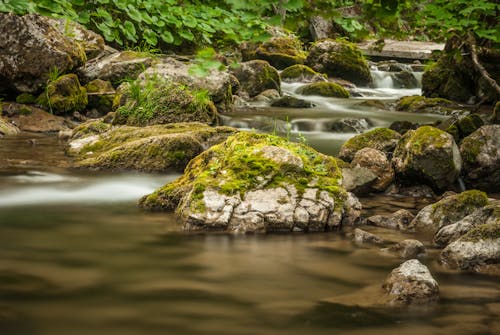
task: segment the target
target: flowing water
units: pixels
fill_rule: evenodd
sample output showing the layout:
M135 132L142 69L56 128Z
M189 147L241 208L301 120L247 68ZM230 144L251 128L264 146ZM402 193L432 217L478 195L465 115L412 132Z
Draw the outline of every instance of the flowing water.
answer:
M402 262L373 248L357 248L343 233L243 235L183 233L173 214L141 212L135 205L137 199L177 176L173 174L160 175L92 172L71 169L62 144L54 136L23 134L16 137L0 139L0 334L39 335L218 334L490 334L499 333L500 298L498 282L494 278L454 273L445 270L435 260L438 251L430 247L427 256L421 260L429 266L441 289L441 303L426 310L397 310L386 308L357 307L372 298L389 272ZM355 133L338 133L327 131L327 124L342 118L368 119L371 127L388 125L394 120L406 119L421 122L433 122L439 116L398 114L362 106L363 98L344 100L313 97L316 108L295 110L263 107L244 113L228 115L224 122L241 127L272 131L278 122L284 122L285 133L292 138L304 136L311 145L326 153L336 153L340 144ZM392 212L400 208L416 211L430 200L378 196L362 199L366 210L365 215ZM409 92L388 88L364 90L372 99L389 100ZM398 241L409 236L367 227L389 241ZM290 84L283 89L293 96L296 85Z

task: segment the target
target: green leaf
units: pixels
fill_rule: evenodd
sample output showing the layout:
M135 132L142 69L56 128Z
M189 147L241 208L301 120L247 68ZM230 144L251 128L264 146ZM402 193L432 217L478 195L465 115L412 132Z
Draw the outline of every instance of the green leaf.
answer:
M184 30L182 30L177 33L184 39L189 41L193 41L194 40L194 36L192 32L188 29Z
M128 8L125 10L128 16L132 19L137 22L141 22L142 21L142 17L141 12L138 11L135 7L130 4L126 7Z
M160 37L165 43L170 44L174 42L174 38L172 34L167 30L164 30L160 35Z

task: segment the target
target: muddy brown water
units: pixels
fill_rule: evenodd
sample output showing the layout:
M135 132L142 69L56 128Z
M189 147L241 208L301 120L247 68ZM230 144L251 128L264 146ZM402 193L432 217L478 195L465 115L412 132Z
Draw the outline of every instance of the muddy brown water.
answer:
M441 298L438 304L422 310L360 307L381 290L381 284L393 268L403 261L382 253L375 247L356 247L344 233L242 235L185 233L173 214L142 212L135 205L138 198L177 176L130 173L105 173L70 169L63 145L54 136L26 134L0 139L0 334L4 335L173 334L293 334L500 334L500 287L497 279L486 276L456 273L445 269L436 260L439 251L427 243L428 253L420 260L428 266L440 285ZM361 199L365 208L364 215L393 212L402 207L415 211L428 203L429 199L399 198L378 195ZM335 137L340 142L347 136L305 132L311 144L327 154L339 149L327 141ZM365 227L389 241L395 242L412 236L373 227ZM291 117L311 117L310 111L295 112ZM244 116L236 115L229 119L235 122ZM337 299L346 295L353 298Z

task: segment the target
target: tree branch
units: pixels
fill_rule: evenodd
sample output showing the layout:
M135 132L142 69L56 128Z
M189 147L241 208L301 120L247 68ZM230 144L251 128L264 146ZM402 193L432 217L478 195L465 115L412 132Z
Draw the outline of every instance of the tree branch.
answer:
M477 53L475 40L471 33L468 33L467 45L470 51L472 61L475 68L491 87L495 90L497 95L500 96L500 87L495 80L491 77L487 71L479 62Z

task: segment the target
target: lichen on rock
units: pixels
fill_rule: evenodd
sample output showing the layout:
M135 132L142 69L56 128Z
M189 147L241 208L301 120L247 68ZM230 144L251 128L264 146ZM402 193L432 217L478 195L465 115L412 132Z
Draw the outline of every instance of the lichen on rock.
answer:
M413 95L415 96L408 96L401 98L397 101L396 108L397 111L402 111L412 113L425 113L445 115L461 115L470 113L465 108L456 103L446 99L442 98L429 98L421 96Z
M305 95L313 95L329 97L342 98L349 98L350 94L345 88L338 84L330 82L318 82L314 83L311 83L303 86L298 89L297 93Z
M298 38L290 36L278 36L270 39L258 47L255 52L255 56L259 59L265 60L278 69L282 69L297 64L303 64L306 58L306 54L302 49L302 44Z
M342 176L334 158L321 154L302 144L293 143L278 136L241 132L204 152L189 163L183 176L140 200L140 205L145 208L169 210L176 208L186 230L217 230L241 232L297 231L322 231L339 227L343 219L352 222L359 214L360 204L340 186Z
M305 65L300 64L296 64L286 68L280 73L281 80L285 82L319 82L326 81L326 75L319 73L315 71L311 68Z

